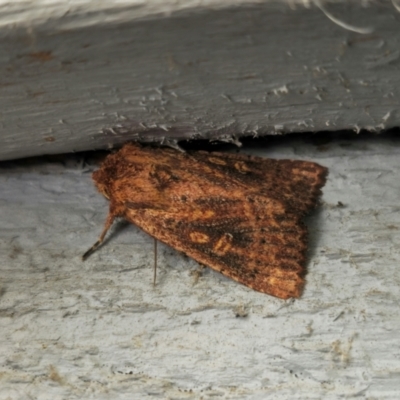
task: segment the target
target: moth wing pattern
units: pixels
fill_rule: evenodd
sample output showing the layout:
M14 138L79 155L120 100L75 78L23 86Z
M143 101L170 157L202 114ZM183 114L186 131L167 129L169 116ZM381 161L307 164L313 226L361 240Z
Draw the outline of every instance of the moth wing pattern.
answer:
M325 183L328 170L320 165L309 161L291 160L268 159L247 155L248 156L225 153L211 153L200 152L196 155L215 168L217 168L224 172L233 176L239 181L244 183L248 186L248 190L256 192L267 197L279 198L293 213L305 215L311 211L316 205L319 196L322 194L321 189Z
M155 149L127 143L118 153L108 156L100 169L93 174L98 189L110 199L110 214L127 219L157 239L186 254L201 263L255 290L284 299L301 296L304 283L307 243L307 232L301 218L315 206L328 170L317 164L305 161L274 160L242 155L203 152L183 153L170 149Z

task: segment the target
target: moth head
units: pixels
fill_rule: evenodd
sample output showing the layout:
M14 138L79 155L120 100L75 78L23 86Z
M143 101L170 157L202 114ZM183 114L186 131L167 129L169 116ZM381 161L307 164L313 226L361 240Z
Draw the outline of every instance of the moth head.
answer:
M102 193L107 200L110 200L110 197L109 192L107 186L103 185L97 185L98 190Z
M109 182L107 171L103 170L103 168L101 168L93 173L92 175L92 179L93 179L98 190L101 193L108 199L110 199L110 194L108 182Z

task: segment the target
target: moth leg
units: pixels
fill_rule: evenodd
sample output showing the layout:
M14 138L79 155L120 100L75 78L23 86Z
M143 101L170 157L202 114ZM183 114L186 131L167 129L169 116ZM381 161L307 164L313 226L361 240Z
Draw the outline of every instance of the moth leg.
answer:
M99 238L94 244L91 248L90 248L83 254L82 259L84 261L101 245L108 231L114 222L115 216L116 215L111 212L110 212L107 217L103 230Z

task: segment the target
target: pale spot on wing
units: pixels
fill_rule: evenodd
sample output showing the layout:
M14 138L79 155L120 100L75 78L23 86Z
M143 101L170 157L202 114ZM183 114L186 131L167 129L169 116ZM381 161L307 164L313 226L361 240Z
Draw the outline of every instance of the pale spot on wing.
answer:
M194 231L189 234L191 241L197 243L208 243L210 239L209 236L203 233Z
M219 165L227 165L227 163L223 160L219 158L212 157L208 157L208 159L211 163Z
M217 254L221 256L227 253L230 249L232 245L233 236L229 233L225 233L222 237L220 237L214 246L213 251Z
M245 162L241 161L236 161L234 165L236 170L241 173L245 173L243 174L250 172L251 170Z
M207 219L214 217L215 213L213 210L209 209L204 210L200 209L196 209L192 210L191 218L193 219L198 219L202 218Z

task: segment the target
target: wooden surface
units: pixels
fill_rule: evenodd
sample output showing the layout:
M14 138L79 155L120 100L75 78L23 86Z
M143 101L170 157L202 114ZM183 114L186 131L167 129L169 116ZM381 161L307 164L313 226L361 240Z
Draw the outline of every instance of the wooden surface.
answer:
M272 1L224 0L193 1L181 0L129 0L116 2L44 0L21 2L0 0L0 106L1 113L0 136L0 159L113 147L128 140L175 142L179 139L200 138L234 141L244 135L256 136L280 133L346 129L379 131L399 125L399 14L393 1L324 1L276 0Z
M158 279L156 288L152 286L153 240L133 226L121 223L104 246L83 264L81 254L96 241L107 213L107 201L96 192L89 173L96 167L91 160L77 155L45 161L8 162L1 165L0 181L0 399L18 400L33 399L230 399L398 399L400 395L399 294L400 277L398 244L400 239L399 199L400 195L399 173L400 142L398 136L339 138L316 146L308 139L284 137L265 144L257 143L245 148L244 152L264 156L313 160L329 167L330 173L320 209L309 218L310 244L307 282L302 299L286 302L251 290L208 269L198 276L199 266L193 261L160 244L158 251Z

